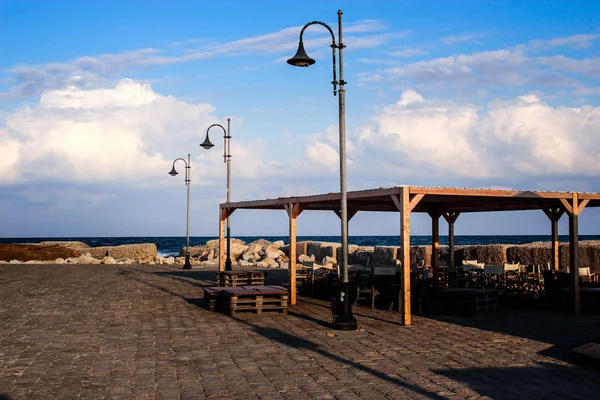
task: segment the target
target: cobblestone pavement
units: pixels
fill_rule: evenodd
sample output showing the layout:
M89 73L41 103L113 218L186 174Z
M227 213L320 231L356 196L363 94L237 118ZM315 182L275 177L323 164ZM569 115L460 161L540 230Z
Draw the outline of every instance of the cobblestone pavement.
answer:
M493 315L474 317L440 316L414 317L412 327L402 327L397 313L363 307L353 308L361 329L355 332L333 332L328 325L331 318L328 302L301 297L288 315L242 315L234 317L208 311L202 307L202 286L214 283L215 271L201 270L184 271L175 267L116 265L23 265L0 265L0 393L5 392L15 399L192 399L196 398L235 399L303 399L472 398L527 399L531 398L594 399L600 392L600 371L573 365L569 358L569 348L600 339L600 315L586 315L578 317L531 308L503 309Z

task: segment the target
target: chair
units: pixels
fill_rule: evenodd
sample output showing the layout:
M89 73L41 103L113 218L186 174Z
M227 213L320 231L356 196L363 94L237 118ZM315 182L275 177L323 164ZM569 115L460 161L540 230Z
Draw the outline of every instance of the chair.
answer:
M504 283L505 273L504 266L489 265L485 265L484 270L484 288L498 288L502 287Z
M521 270L521 268L520 263L511 263L503 262L504 272L520 272Z
M598 277L596 273L592 273L590 267L579 267L579 278L584 282L596 282L598 281Z
M423 303L425 302L428 310L431 310L431 305L429 296L430 292L433 282L433 278L427 278L418 282L411 286L411 306L418 311L419 316L423 314Z
M468 272L472 270L483 270L486 264L482 263L478 263L477 260L463 260L462 264L463 268L463 272Z
M379 295L379 290L375 287L372 276L369 274L357 274L355 280L357 293L356 298L353 305L356 306L360 298L361 299L370 298L371 302L371 309L375 309L375 300L377 295Z
M462 266L450 265L448 268L448 287L465 287L466 281Z

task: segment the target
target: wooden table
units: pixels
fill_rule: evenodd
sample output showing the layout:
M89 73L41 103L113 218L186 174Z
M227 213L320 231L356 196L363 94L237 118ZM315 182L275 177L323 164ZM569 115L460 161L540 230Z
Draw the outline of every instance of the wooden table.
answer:
M224 287L237 287L242 286L263 285L267 285L267 271L236 270L237 271L217 271L217 285Z

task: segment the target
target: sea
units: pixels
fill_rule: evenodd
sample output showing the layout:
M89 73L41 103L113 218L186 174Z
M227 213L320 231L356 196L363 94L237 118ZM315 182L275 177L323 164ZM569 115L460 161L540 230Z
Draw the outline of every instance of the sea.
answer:
M162 256L178 256L181 249L185 247L186 237L169 237L50 237L28 238L0 238L0 243L8 244L29 243L38 243L46 241L79 241L87 244L92 247L103 246L112 246L145 243L156 243L158 254ZM455 235L455 245L516 244L525 244L535 242L546 242L551 240L550 235ZM400 236L349 236L348 243L362 246L398 246L400 242ZM287 244L289 240L288 236L236 236L234 237L248 243L262 238L272 242L282 240ZM297 241L312 241L335 242L340 243L340 236L297 236ZM431 235L411 235L411 245L427 245L431 243ZM190 246L204 245L208 240L219 239L214 236L192 236L190 240ZM600 235L579 235L579 240L600 240ZM440 235L440 245L448 245L448 236ZM559 235L559 241L568 242L568 235Z

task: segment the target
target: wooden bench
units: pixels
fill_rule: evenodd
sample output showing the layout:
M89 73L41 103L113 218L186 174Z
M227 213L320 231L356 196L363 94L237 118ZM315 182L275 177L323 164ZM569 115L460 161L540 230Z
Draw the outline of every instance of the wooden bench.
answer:
M224 288L222 287L203 287L204 296L204 300L207 307L210 311L217 311L220 305L220 298L221 293Z
M287 289L281 287L265 286L247 286L245 287L238 287L224 288L221 293L222 307L225 312L232 316L239 312L251 312L259 315L272 312L287 314L288 304L288 293Z
M267 271L256 271L238 270L236 271L217 271L217 285L224 287L239 287L249 285L267 285Z

